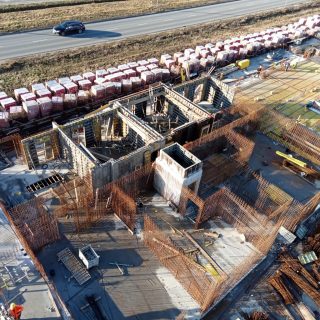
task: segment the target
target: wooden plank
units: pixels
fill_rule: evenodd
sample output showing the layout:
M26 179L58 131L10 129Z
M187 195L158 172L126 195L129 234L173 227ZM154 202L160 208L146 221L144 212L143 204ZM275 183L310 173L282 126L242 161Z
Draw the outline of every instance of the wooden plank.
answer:
M203 256L207 259L209 263L211 263L214 268L218 271L219 275L223 277L223 278L227 278L227 275L222 269L213 259L206 251L202 246L198 244L198 243L188 232L184 230L183 233L194 245L195 247L199 249Z

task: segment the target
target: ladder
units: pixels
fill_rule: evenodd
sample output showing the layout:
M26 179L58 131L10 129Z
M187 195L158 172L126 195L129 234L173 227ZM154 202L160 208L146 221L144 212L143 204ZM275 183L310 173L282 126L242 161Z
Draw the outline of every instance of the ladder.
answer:
M93 129L92 121L85 121L84 123L85 139L85 143L86 147L91 147L95 146L96 143L94 134Z
M209 70L207 74L209 76L213 73L216 68L216 67L214 64Z

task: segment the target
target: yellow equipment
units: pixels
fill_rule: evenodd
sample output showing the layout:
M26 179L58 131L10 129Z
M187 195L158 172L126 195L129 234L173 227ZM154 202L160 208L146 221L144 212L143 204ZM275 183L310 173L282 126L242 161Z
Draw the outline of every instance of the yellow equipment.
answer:
M215 268L210 264L209 263L204 266L207 272L213 276L219 276L219 274Z
M241 70L244 69L248 68L250 65L250 61L249 59L245 59L243 60L237 61L236 64Z
M180 73L181 77L181 81L184 82L186 81L186 70L183 68L182 67Z
M276 151L276 154L281 157L294 164L298 166L303 168L307 168L307 163L304 162L295 158L291 155L288 155L279 151Z

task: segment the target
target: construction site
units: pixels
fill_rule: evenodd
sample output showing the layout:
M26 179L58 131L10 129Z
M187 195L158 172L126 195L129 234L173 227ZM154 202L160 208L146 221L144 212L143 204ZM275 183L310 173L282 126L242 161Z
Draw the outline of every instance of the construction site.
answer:
M249 65L219 65L188 80L175 84L159 82L132 94L120 97L74 120L52 121L51 128L34 134L10 133L0 138L0 211L3 215L1 254L0 300L5 306L14 300L27 306L37 295L32 296L34 280L40 282L47 299L45 303L50 319L219 319L246 320L280 319L317 320L320 316L320 152L320 39L308 36L287 46L252 56ZM14 232L8 232L6 225L10 225ZM48 318L43 314L37 318Z

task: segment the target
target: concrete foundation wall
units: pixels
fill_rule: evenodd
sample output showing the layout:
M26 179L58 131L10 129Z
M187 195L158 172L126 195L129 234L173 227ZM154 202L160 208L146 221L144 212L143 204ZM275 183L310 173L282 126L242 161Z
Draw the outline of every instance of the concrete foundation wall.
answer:
M113 180L112 175L112 161L111 161L104 163L105 164L95 166L92 171L92 181L93 189L100 188L109 183Z
M83 178L84 177L91 174L91 169L96 165L93 161L86 157L82 150L62 131L59 128L58 130L60 147L62 152L61 153L61 157L69 162L73 170L75 170L78 175Z
M200 160L177 143L176 143L161 150L159 157L157 157L155 164L154 187L165 199L172 202L177 206L179 206L182 189L188 187L197 194L202 176L202 164Z
M178 173L174 165L170 166L165 162L158 158L156 162L156 168L154 178L154 187L157 191L160 194L167 200L172 202L177 206L179 205L182 189L183 187L187 187L193 185L192 190L197 194L199 188L200 182L202 175L202 169L197 171L186 178L182 178Z
M112 162L112 179L115 180L134 171L140 167L145 165L150 162L150 154L159 150L165 146L165 140L160 142L156 142L144 147L139 149L132 153L127 156L121 158L116 161Z

